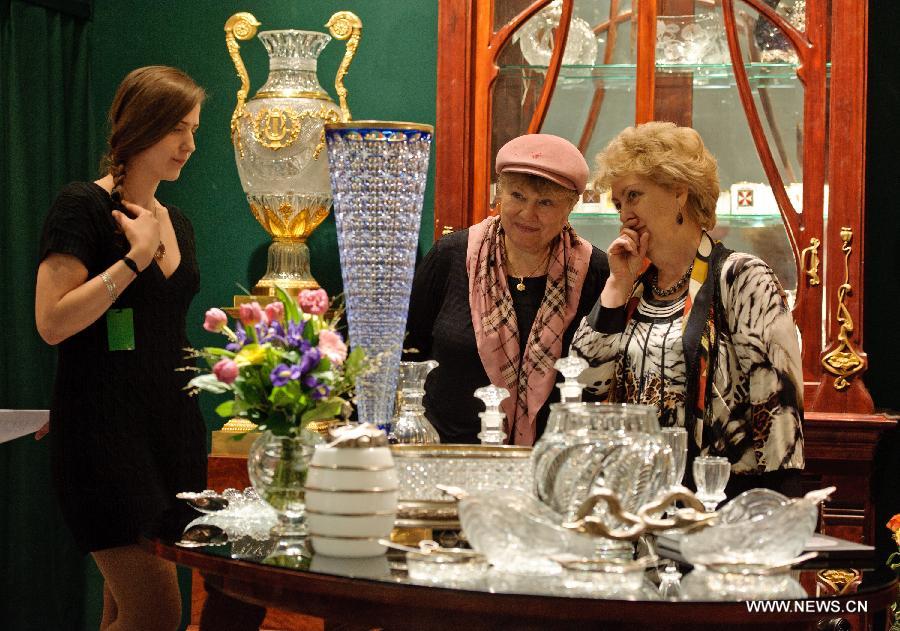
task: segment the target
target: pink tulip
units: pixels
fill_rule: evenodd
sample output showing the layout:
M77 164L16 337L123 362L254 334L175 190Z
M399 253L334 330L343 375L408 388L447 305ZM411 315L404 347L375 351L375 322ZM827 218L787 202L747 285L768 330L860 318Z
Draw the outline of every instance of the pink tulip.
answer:
M234 382L240 372L238 366L232 359L223 358L213 366L213 372L219 381L226 384L230 384Z
M278 301L266 305L265 312L269 322L280 322L284 316L285 310L283 303Z
M311 290L306 289L301 291L298 298L298 302L300 307L303 312L314 315L319 315L323 314L327 311L329 304L328 296L326 290L321 289Z
M241 304L239 308L239 320L246 326L252 326L259 323L265 324L267 322L265 313L260 306L255 300L254 302Z
M342 364L346 358L348 349L346 345L339 334L326 328L319 333L319 342L318 347L324 356L328 357L331 362L338 365Z
M216 308L212 308L205 312L205 319L203 325L204 329L210 332L217 333L222 331L227 324L228 319L226 314L220 309Z

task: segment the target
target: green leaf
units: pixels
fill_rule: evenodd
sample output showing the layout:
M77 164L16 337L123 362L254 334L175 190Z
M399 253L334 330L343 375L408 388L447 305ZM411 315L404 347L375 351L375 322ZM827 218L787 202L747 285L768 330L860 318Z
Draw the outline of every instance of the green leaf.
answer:
M305 412L301 417L301 423L304 424L313 421L329 419L339 416L341 409L341 402L330 400L324 403L321 403L312 409Z
M284 289L277 285L275 288L278 299L284 304L286 321L301 322L301 316L299 308L295 301Z
M188 388L197 388L204 391L212 392L218 394L224 393L232 390L232 386L219 381L214 374L204 374L193 378L187 383Z
M216 407L215 411L219 416L224 417L230 417L234 415L234 410L235 404L234 400L227 400L222 403Z
M220 357L233 358L235 357L235 353L223 348L215 347L204 347L203 352L209 355Z

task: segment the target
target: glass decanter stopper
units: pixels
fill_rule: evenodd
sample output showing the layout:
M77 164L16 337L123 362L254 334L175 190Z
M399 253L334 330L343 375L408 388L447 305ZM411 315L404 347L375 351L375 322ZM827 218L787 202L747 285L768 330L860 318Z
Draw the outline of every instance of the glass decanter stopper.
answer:
M581 402L581 395L584 385L577 380L578 376L588 367L588 363L580 357L568 356L555 361L554 367L564 376L564 382L556 385L560 390L561 403L574 403Z
M485 405L485 411L480 413L481 423L481 432L477 435L482 444L497 445L505 444L506 434L503 430L503 420L506 416L499 408L500 403L509 396L509 391L504 388L490 385L476 389L474 396L482 400Z
M681 595L681 588L680 581L682 576L674 562L670 560L663 572L658 573L660 581L659 588L660 597L665 600L679 600Z
M399 412L392 422L392 426L388 437L390 442L396 444L435 444L440 443L440 438L436 430L426 417L422 401L425 392L424 388L425 380L429 372L439 365L434 359L422 362L400 362L399 371L399 385L398 389L400 397Z

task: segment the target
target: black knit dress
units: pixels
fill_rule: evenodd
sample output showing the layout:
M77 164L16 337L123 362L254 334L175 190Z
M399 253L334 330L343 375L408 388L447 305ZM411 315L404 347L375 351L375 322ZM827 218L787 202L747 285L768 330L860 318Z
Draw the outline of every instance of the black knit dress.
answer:
M58 365L50 413L53 477L63 514L81 550L88 552L135 543L142 532L151 530L174 536L185 525L191 514L173 495L181 490L202 490L206 483L206 443L205 426L196 401L183 390L192 373L175 370L186 365L184 348L188 346L184 323L190 302L200 288L192 225L176 207L167 206L181 254L181 263L167 280L154 260L122 293L112 308L133 310L135 350L109 351L106 315L58 345ZM106 191L94 183L71 183L58 195L46 219L40 249L41 260L53 252L72 255L82 261L92 279L125 255L130 247L111 215L113 204Z

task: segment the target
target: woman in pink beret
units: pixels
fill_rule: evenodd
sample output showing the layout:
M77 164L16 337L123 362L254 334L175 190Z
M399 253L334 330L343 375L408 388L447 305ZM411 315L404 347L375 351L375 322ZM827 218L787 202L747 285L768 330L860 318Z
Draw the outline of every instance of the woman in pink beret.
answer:
M511 394L502 404L509 443L532 446L545 427L550 403L559 400L555 362L566 352L579 322L595 303L609 273L605 254L575 234L567 219L588 181L589 167L578 149L564 138L546 134L529 134L513 139L501 148L496 157L498 215L439 240L420 264L414 277L405 345L407 360L435 359L440 365L429 374L423 403L427 414L445 443L477 443L482 405L473 395L475 389L490 383L506 388Z

